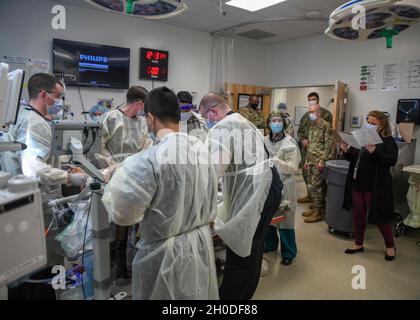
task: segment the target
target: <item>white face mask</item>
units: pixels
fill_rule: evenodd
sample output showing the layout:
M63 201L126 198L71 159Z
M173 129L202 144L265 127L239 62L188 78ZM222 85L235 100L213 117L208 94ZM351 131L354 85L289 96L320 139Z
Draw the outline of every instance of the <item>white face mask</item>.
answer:
M312 100L310 101L309 102L309 106L316 106L317 104L317 102L313 100Z
M191 112L181 112L180 117L180 121L187 121L191 116Z

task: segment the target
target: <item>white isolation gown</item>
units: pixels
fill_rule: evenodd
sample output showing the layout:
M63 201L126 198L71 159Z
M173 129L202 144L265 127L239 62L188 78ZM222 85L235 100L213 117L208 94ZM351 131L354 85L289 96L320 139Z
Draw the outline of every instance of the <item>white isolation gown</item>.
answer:
M282 199L290 202L290 212L285 221L280 223L280 229L294 229L295 223L296 197L296 183L295 174L298 170L301 159L299 148L295 140L290 135L286 134L282 140L273 143L267 135L265 138L265 144L276 167L284 186Z
M101 170L120 163L126 158L151 146L153 143L148 134L146 121L144 117L138 116L134 118L127 117L121 110L115 110L106 114L103 120L102 137L102 152L95 155L95 163Z
M208 147L219 174L223 179L222 189L223 193L223 207L219 211L215 223L215 231L231 250L241 257L247 257L251 254L252 241L259 222L263 208L269 192L272 180L272 174L267 155L264 149L264 136L252 123L237 113L231 113L215 125L209 132L207 141Z
M125 160L117 170L104 192L103 202L113 221L119 225L128 226L140 222L141 239L136 246L138 250L134 259L132 273L133 299L219 299L214 258L214 250L208 221L214 218L217 210L217 175L213 166L206 164L197 164L200 157L207 152L200 140L182 133L171 133L163 138L158 144ZM179 157L175 159L170 158L175 155ZM166 155L171 159L167 160Z

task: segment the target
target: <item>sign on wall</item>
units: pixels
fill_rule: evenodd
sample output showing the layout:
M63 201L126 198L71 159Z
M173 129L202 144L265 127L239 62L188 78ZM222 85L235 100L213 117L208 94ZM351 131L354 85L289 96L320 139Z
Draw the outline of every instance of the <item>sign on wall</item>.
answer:
M377 66L378 65L375 64L371 65L365 65L361 66L360 88L360 91L371 91L376 89L377 83Z

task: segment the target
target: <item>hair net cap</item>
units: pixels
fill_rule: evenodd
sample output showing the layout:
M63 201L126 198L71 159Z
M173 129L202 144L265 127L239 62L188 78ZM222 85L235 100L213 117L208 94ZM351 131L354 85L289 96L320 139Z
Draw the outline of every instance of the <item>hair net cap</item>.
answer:
M280 110L287 110L287 104L285 103L280 103L277 105L277 109Z
M185 103L192 104L193 98L191 94L189 92L185 91L179 91L177 95L178 98L181 103Z
M282 118L283 122L285 122L284 116L282 112L279 110L275 110L271 112L270 113L268 117L268 122L270 122L272 118L278 117Z

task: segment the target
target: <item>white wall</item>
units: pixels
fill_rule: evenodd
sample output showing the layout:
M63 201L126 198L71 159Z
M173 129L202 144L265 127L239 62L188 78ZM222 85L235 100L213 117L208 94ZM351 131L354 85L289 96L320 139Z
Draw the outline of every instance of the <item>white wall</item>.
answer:
M197 101L209 91L211 39L209 33L199 32L133 17L124 17L119 15L77 6L65 5L67 12L67 30L56 31L51 28L51 9L55 3L51 1L43 0L31 1L30 6L26 0L0 0L0 55L7 55L48 59L52 60L52 38L58 38L131 48L130 85L142 85L149 89L153 86L151 82L139 80L139 47L149 47L170 51L169 72L169 79L167 83L155 82L155 87L165 85L177 91L182 90L197 91ZM82 97L87 108L96 104L97 98L114 98L115 105L124 101L125 90L82 88ZM67 101L78 114L81 112L80 100L76 88L68 88Z
M335 40L323 35L310 38L295 40L267 47L267 60L266 65L267 85L274 87L308 86L334 83L337 80L341 80L349 84L349 91L350 114L357 115L366 115L371 109L378 109L389 112L395 120L397 101L401 98L420 98L420 89L408 89L405 82L406 76L406 61L413 58L420 59L420 22L394 38L394 49L386 49L385 40L381 39L364 42L350 42ZM360 66L366 64L379 64L381 71L383 64L397 62L402 64L401 86L400 90L395 92L384 92L377 90L370 92L359 92ZM417 127L416 137L417 141L416 163L420 163L420 131ZM378 73L378 81L380 82L381 72Z
M250 85L263 86L267 83L265 65L265 53L266 47L254 42L235 39L234 42L234 61L232 77L234 83Z

